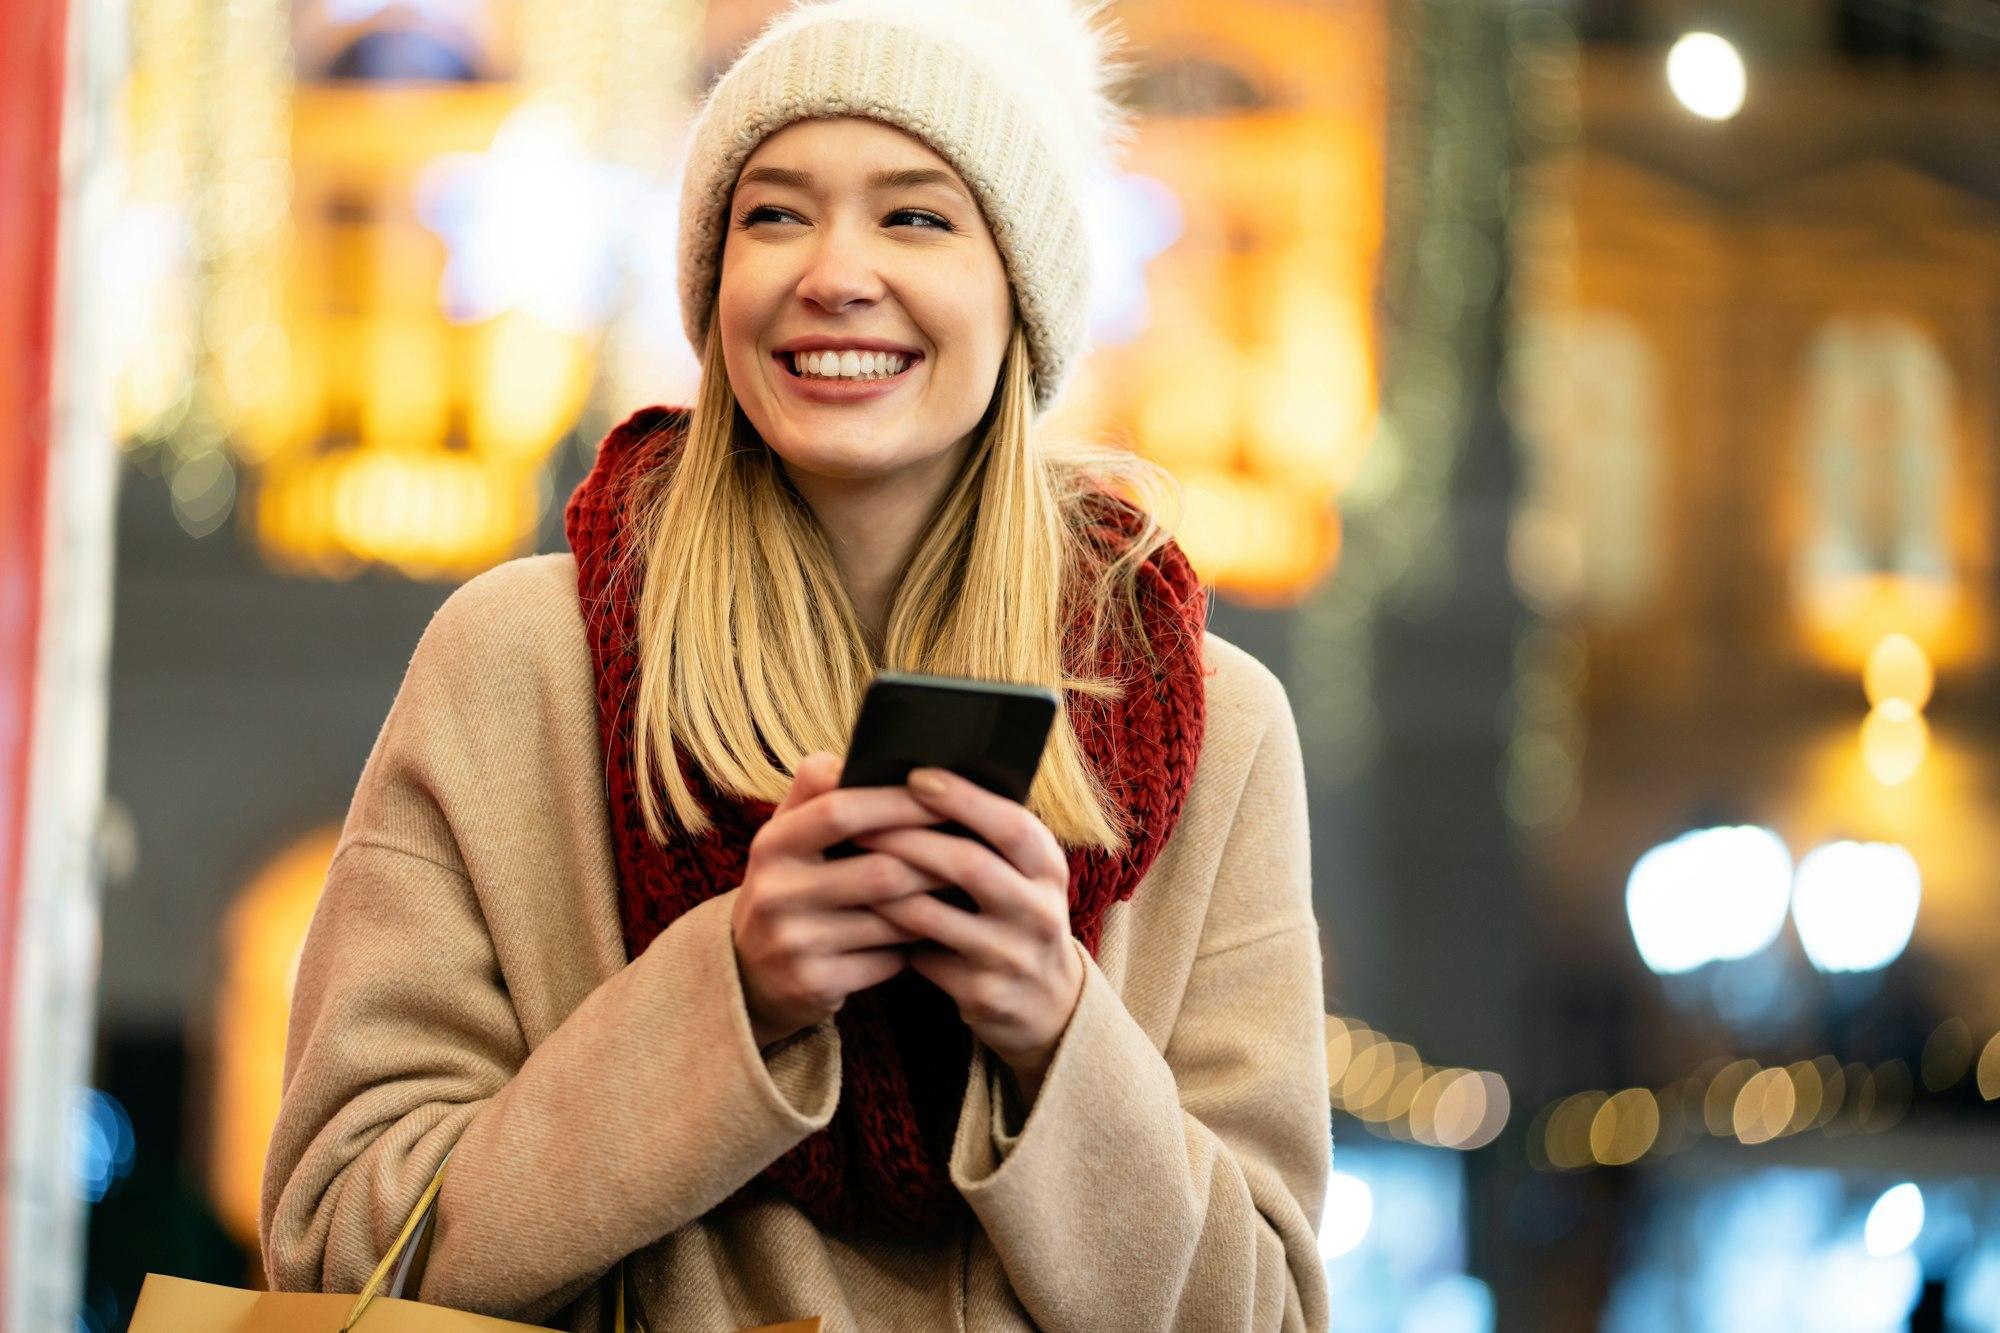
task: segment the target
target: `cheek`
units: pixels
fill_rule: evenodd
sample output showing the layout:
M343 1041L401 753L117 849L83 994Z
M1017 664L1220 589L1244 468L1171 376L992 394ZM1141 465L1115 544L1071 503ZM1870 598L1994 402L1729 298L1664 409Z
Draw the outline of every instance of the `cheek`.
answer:
M963 354L959 358L964 373L984 376L988 370L995 370L1004 355L1013 320L1011 292L1002 276L995 284L984 283L968 284L953 293L954 298L943 311L939 331L949 337Z
M725 363L734 377L748 371L747 359L754 359L757 340L766 322L760 313L764 304L754 274L739 268L726 268L717 293L714 316L718 323Z

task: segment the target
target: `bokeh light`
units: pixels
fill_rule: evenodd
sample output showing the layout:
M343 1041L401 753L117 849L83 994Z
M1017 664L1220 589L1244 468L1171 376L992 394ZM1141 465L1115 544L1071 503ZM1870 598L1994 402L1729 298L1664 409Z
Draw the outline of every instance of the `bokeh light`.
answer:
M1819 846L1800 860L1793 890L1792 912L1802 945L1812 965L1822 972L1860 972L1883 968L1902 954L1912 937L1921 897L1921 873L1913 856L1905 848L1892 844L1840 841Z
M1883 786L1892 787L1906 783L1921 767L1930 749L1929 726L1923 715L1902 699L1889 699L1871 709L1861 724L1860 741L1864 763L1870 775Z
M1567 1170L1581 1169L1594 1163L1591 1135L1597 1112L1610 1100L1605 1092L1593 1090L1571 1095L1559 1104L1547 1122L1544 1151L1551 1166Z
M1714 33L1696 32L1684 35L1671 47L1667 60L1667 79L1674 96L1686 109L1705 119L1718 121L1730 119L1740 111L1746 96L1747 75L1743 60L1734 45Z
M1745 1145L1765 1142L1782 1134L1791 1123L1797 1106L1796 1092L1791 1079L1784 1068L1760 1069L1745 1082L1737 1096L1732 1112L1732 1130Z
M1862 1081L1856 1108L1859 1127L1864 1133L1882 1133L1898 1124L1908 1112L1913 1088L1908 1066L1900 1060L1890 1060L1876 1066Z
M1976 1078L1979 1094L1986 1101L2000 1100L2000 1033L1996 1033L1985 1045L1978 1064Z
M1901 702L1919 713L1929 700L1934 684L1934 671L1929 657L1915 640L1904 634L1897 633L1884 636L1870 653L1864 669L1864 690L1872 708L1891 701Z
M1909 1181L1894 1186L1880 1196L1870 1210L1865 1223L1864 1242L1868 1253L1876 1258L1886 1257L1909 1249L1922 1231L1925 1219L1925 1202L1918 1186Z
M1710 1082L1703 1099L1703 1122L1709 1133L1719 1138L1735 1134L1735 1109L1740 1092L1760 1068L1754 1060L1740 1059L1725 1065Z
M136 1157L136 1141L132 1123L124 1107L110 1094L94 1088L81 1088L71 1110L70 1139L72 1146L72 1181L77 1197L88 1204L100 1203L115 1183L131 1173Z
M1649 969L1663 975L1689 972L1713 961L1744 958L1767 947L1782 929L1792 870L1790 854L1778 835L1756 825L1696 829L1644 853L1628 878L1626 902L1634 940Z
M1630 1088L1609 1097L1593 1115L1589 1131L1590 1154L1598 1163L1608 1166L1627 1165L1636 1161L1652 1148L1658 1137L1660 1125L1659 1105L1652 1092L1643 1088Z
M1353 1251L1367 1235L1373 1218L1374 1208L1373 1194L1366 1182L1354 1175L1336 1170L1329 1177L1319 1236L1323 1261L1331 1262Z
M1919 1071L1924 1087L1931 1092L1940 1092L1958 1083L1972 1067L1975 1048L1970 1028L1962 1018L1954 1016L1938 1026L1926 1041L1920 1060Z

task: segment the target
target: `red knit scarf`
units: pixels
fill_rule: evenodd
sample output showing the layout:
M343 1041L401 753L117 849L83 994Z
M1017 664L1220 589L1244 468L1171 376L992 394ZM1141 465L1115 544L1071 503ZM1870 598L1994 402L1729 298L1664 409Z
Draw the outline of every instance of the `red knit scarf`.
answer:
M777 1187L824 1229L910 1236L959 1220L966 1211L946 1169L964 1089L971 1037L947 994L907 969L885 983L851 996L836 1016L842 1051L842 1090L833 1122L775 1160L743 1190ZM685 438L686 410L648 407L607 435L591 472L568 502L565 515L593 657L626 948L633 959L683 912L741 883L751 836L773 812L773 804L720 795L682 753L682 772L714 822L708 833L692 839L673 829L664 847L648 838L639 812L629 706L637 669L635 618L638 589L613 576L627 531L626 506L633 484L673 458ZM1132 894L1174 827L1185 802L1205 728L1205 695L1199 645L1207 598L1179 548L1170 542L1140 568L1142 621L1163 665L1158 673L1108 640L1099 668L1128 684L1120 700L1069 697L1065 705L1088 756L1126 818L1128 849L1116 856L1092 849L1069 849L1072 931L1094 957L1106 908ZM1117 550L1135 534L1136 511L1108 495L1092 506L1092 543L1102 554Z

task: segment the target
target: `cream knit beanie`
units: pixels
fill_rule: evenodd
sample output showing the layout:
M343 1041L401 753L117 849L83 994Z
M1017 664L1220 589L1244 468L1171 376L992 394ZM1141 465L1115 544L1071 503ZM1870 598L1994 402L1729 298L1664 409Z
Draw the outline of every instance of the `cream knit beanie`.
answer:
M685 167L681 205L679 270L685 329L695 349L703 348L714 306L727 206L738 173L761 139L795 120L840 114L871 118L913 134L953 165L978 198L1008 273L1031 352L1038 408L1049 407L1084 346L1090 302L1090 252L1082 201L1125 137L1127 126L1108 94L1116 35L1094 22L1105 0L810 0L776 17L718 80L698 113Z

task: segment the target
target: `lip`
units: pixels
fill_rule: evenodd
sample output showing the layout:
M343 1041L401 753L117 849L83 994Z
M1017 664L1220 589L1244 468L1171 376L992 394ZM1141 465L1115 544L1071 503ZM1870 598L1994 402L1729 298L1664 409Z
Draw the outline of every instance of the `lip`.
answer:
M869 337L820 335L798 337L774 346L773 352L783 354L813 350L844 350L885 352L914 357L922 355L918 349L889 340Z
M840 345L844 350L901 352L910 358L903 370L893 376L871 380L803 379L790 369L788 353L794 350L826 349L833 345L825 340L814 341L801 339L775 349L771 355L776 377L787 392L808 402L828 404L841 404L874 400L888 395L903 385L924 357L892 343L879 343L864 339L844 340Z

